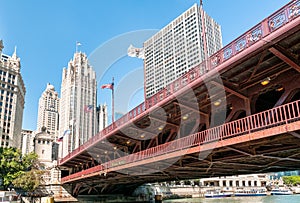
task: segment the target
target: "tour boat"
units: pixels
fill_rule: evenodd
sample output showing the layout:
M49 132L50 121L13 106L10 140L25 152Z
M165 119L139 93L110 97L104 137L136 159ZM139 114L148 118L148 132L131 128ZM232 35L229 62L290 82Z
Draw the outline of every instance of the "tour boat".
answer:
M219 190L207 190L205 194L203 195L207 198L218 198L225 197L229 197L233 196L233 192L227 192Z
M267 193L266 189L262 188L260 189L243 189L237 190L234 194L234 196L266 196L267 194Z
M294 193L290 190L285 188L286 189L272 189L270 194L273 195L291 195Z

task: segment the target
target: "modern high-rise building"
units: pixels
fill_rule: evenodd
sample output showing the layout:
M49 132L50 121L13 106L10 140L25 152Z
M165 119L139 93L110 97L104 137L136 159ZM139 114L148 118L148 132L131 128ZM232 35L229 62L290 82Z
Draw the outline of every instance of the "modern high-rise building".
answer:
M208 57L217 51L222 47L222 42L221 29L220 25L204 12L202 6L198 7L195 3L194 5L171 22L148 40L144 42L145 93L145 97L148 98L185 73L192 68L198 65Z
M96 89L97 85L96 78L96 74L92 67L89 64L86 54L80 52L76 52L72 60L68 63L68 67L63 69L62 78L60 103L59 124L59 136L62 136L62 144L60 148L62 152L58 156L65 156L72 151L84 143L96 133Z
M105 104L101 105L99 105L96 110L97 114L97 132L99 132L105 128L108 124L108 120L107 105Z
M24 109L25 97L25 93L26 91L20 70L21 66L20 63L20 59L17 55L15 50L12 56L9 56L2 53L3 45L2 39L0 41L0 147L12 147L21 148L22 134L21 136L23 113Z
M44 92L42 94L39 100L38 114L37 127L37 131L41 131L42 127L46 127L47 131L55 137L58 137L59 113L59 99L58 94L55 90L54 86L49 83L48 83L46 88Z

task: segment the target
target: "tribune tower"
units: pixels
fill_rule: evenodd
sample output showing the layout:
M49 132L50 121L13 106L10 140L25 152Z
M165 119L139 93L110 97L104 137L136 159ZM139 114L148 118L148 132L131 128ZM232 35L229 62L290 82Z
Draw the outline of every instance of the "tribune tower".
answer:
M97 85L96 78L96 74L92 67L89 63L86 54L80 52L76 52L72 60L68 63L68 67L63 69L62 78L61 89L59 129L59 136L63 136L61 148L62 153L58 156L65 156L84 143L90 138L95 135L96 131L96 89Z

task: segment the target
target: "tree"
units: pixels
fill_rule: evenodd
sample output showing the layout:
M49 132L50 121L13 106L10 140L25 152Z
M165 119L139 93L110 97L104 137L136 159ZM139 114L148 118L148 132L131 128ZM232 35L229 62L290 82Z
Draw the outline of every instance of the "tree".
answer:
M27 171L33 168L37 168L38 166L37 154L33 153L33 152L23 156L20 150L15 148L9 147L11 148L4 148L0 147L0 177L5 190L12 183L14 179L15 179L26 171Z
M40 184L43 180L42 176L44 172L40 170L34 169L31 170L27 172L24 172L15 179L13 181L13 185L18 188L22 188L24 190L28 192L34 192L35 189L39 187Z
M295 186L300 184L300 176L283 176L282 179L283 177L284 184L289 185Z

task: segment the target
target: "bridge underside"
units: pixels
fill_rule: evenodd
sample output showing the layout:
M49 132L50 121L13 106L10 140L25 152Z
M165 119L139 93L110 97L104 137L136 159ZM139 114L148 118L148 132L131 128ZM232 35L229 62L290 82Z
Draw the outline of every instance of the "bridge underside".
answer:
M83 172L89 169L126 156L152 149L184 137L264 111L300 99L300 17L298 17L286 25L279 28L247 48L213 68L209 67L205 75L190 71L180 79L180 90L168 97L168 88L157 94L155 98L148 101L145 112L138 115L130 122L120 122L118 126L114 126L106 135L97 137L77 152L63 159L60 165L69 168L68 174L83 174L72 179L65 180L64 184L72 184L74 194L89 194L129 192L137 186L144 183L164 181L244 174L300 170L300 123L296 120L290 123L271 126L265 129L254 130L240 134L237 133L229 138L206 143L185 149L147 158L130 164L122 164L113 163L113 167L99 170L91 175ZM192 80L187 84L183 85L185 79ZM161 94L167 99L159 100ZM173 89L177 87L175 82L171 88ZM212 57L218 58L218 54ZM239 128L235 126L235 131Z
M235 175L284 171L299 170L300 166L300 120L294 123L284 126L276 127L235 137L221 141L213 142L187 149L171 154L163 155L152 158L143 160L143 165L137 164L139 166L128 167L118 170L107 170L99 173L99 175L88 178L81 179L72 183L76 193L81 194L89 192L89 194L96 194L108 192L111 193L120 193L125 191L130 194L136 187L144 183L178 180L212 177ZM292 130L297 128L298 130L287 132L287 128ZM233 145L230 143L238 143ZM181 153L185 155L180 156ZM282 131L283 133L277 134Z

